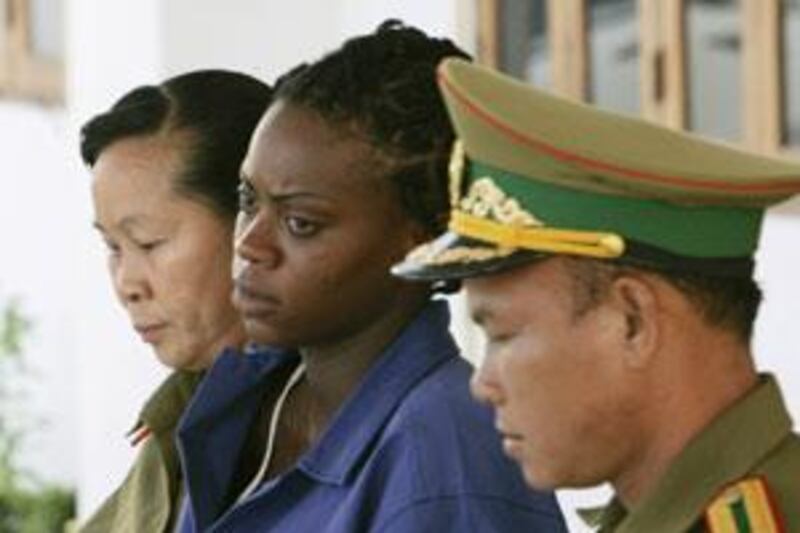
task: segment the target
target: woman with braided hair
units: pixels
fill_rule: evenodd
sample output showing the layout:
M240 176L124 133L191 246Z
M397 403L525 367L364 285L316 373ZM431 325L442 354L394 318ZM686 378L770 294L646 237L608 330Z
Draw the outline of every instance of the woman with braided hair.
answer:
M489 413L470 399L468 385L471 369L448 334L448 304L433 297L438 288L399 281L391 276L388 268L416 244L441 231L447 221L447 165L454 134L435 84L435 69L441 58L466 55L448 40L432 38L420 31L389 20L371 34L354 38L317 62L298 68L277 85L275 100L257 128L242 166L234 264L234 303L243 318L249 339L271 348L243 356L231 352L217 360L182 421L179 438L189 495L179 530L184 533L202 531L381 532L561 531L565 528L553 495L531 492L503 453Z

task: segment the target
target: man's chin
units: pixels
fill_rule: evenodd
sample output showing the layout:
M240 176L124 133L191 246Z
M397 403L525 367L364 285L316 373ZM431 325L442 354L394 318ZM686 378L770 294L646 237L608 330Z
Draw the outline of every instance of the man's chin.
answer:
M525 461L519 463L524 478L527 485L534 489L542 491L551 491L565 486L566 481L565 477L550 469L541 468L546 464L542 461Z
M529 469L522 467L523 472L523 476L527 485L534 489L542 491L551 491L558 487L556 483L536 473L532 473Z
M200 371L211 364L198 356L196 352L185 349L180 350L167 343L162 343L154 347L156 357L162 365L173 370Z

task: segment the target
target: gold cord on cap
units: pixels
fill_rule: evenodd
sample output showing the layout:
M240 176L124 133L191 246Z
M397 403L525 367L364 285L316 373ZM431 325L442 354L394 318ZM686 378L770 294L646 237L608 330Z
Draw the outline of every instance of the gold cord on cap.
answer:
M526 249L550 253L570 254L600 258L615 258L621 256L625 250L624 238L613 233L567 230L542 227L508 226L501 223L471 215L460 211L452 211L449 227L453 231L464 236L494 243L506 248Z

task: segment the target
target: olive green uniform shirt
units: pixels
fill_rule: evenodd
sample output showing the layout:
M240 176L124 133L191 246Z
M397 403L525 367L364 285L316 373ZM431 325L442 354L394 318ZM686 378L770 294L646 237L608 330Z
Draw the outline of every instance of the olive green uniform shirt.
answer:
M603 533L691 533L707 531L704 518L705 510L725 486L744 478L762 476L773 496L777 513L781 516L786 532L800 532L800 437L792 431L792 422L786 409L778 385L772 376L764 375L758 386L722 414L697 436L675 460L650 494L635 508L627 511L616 498L604 509L585 511L581 513L587 523L596 527Z
M178 510L177 505L183 491L181 479L179 458L174 441L174 435L177 424L193 393L202 378L202 374L183 371L176 371L167 378L146 403L140 415L137 427L146 426L152 433L141 443L141 449L124 482L103 504L95 514L79 529L80 533L162 533L171 531Z

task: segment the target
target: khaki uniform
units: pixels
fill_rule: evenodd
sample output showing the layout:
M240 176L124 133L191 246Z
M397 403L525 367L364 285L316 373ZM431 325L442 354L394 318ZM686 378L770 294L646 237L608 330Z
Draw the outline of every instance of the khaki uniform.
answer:
M174 441L175 428L193 393L202 378L202 374L176 371L161 385L144 406L137 427L147 427L151 432L140 445L141 449L123 484L107 499L96 513L79 529L79 533L159 533L171 531L178 509L178 502L183 492L178 454Z
M438 82L458 137L450 163L450 217L447 233L417 248L391 270L399 277L452 287L460 280L503 272L511 289L517 267L557 255L588 259L664 275L692 274L712 279L751 282L765 209L800 193L800 166L795 162L747 152L631 117L569 101L463 60L447 59L439 67ZM716 418L680 454L646 499L628 511L615 501L595 517L605 533L647 533L701 531L744 533L800 532L800 439L791 432L791 423L774 379L767 376L740 401ZM520 280L513 287L525 291Z
M758 387L715 420L681 453L649 496L628 513L616 498L607 507L582 513L589 524L599 528L601 533L648 533L726 531L707 522L706 513L710 505L737 506L737 496L729 494L720 497L725 487L736 487L736 483L743 480L761 480L773 498L771 509L767 509L784 527L778 531L800 532L800 437L791 431L792 423L785 407L777 384L771 376L764 376ZM760 533L759 529L751 523L750 532Z

